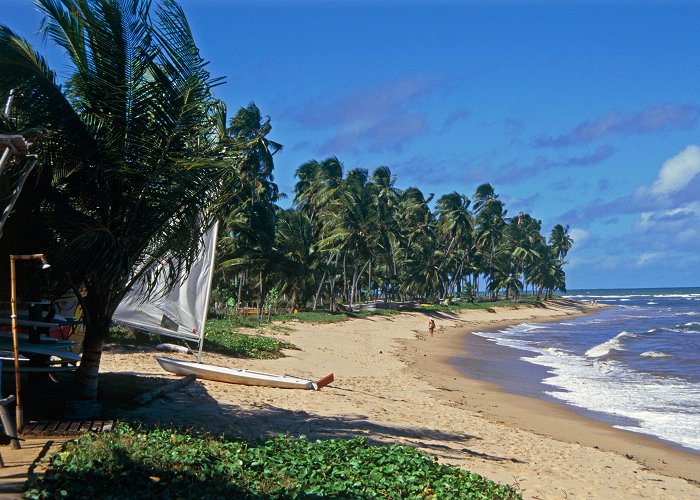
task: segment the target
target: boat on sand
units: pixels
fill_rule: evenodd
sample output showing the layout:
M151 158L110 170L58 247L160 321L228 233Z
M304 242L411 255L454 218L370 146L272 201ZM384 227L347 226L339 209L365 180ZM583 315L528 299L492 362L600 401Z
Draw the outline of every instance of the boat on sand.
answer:
M296 377L289 375L278 375L236 368L229 368L156 356L154 357L164 370L179 375L194 375L198 378L223 382L247 385L276 387L281 388L317 390L324 386L329 384L334 380L333 372L316 381Z

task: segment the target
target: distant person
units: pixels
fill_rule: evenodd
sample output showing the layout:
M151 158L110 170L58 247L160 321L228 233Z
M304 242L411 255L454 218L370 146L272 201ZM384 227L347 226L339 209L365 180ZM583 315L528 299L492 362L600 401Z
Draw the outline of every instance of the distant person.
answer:
M436 326L434 321L431 317L428 322L428 329L431 336L435 335L434 334L435 326Z

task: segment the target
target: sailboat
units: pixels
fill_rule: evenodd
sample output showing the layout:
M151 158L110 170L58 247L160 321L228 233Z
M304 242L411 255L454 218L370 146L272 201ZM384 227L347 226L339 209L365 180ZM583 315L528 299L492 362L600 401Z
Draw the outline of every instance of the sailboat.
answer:
M146 283L139 283L128 293L117 308L113 316L113 322L151 333L197 342L198 346L198 362L201 362L206 319L213 275L216 242L218 230L218 222L205 235L203 248L199 256L190 268L186 279L179 281L180 285L173 288L167 293L159 292L165 285L160 283L146 301Z
M316 381L310 380L289 375L278 375L238 368L230 368L184 361L161 357L156 357L157 362L167 371L180 375L192 375L209 380L246 385L298 389L317 390L333 381L335 376L331 373Z
M190 269L186 279L180 281L181 285L175 287L168 293L153 293L150 300L144 301L146 286L142 284L133 288L118 307L112 318L117 323L148 332L198 342L197 363L158 356L154 357L164 370L179 375L193 374L198 378L231 383L317 390L333 381L332 373L316 381L285 375L275 375L237 368L223 367L201 363L206 320L213 273L216 241L218 225L216 225L205 235L202 253Z

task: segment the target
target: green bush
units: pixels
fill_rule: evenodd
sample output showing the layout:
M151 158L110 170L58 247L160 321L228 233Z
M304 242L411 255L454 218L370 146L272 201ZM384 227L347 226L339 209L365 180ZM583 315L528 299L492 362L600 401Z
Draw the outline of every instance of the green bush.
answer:
M240 357L262 359L277 358L282 356L281 349L296 349L294 345L274 338L258 335L249 335L240 333L226 320L209 320L207 324L207 328L205 332L204 350L208 352L215 352L236 357Z
M510 486L497 484L476 474L441 464L414 448L400 445L376 446L368 444L364 438L311 441L305 438L278 437L258 442L228 439L168 429L146 431L122 425L111 433L89 434L67 444L64 450L48 458L48 467L44 475L30 479L24 498L34 499L63 498L185 498L364 498L445 498L505 499L520 498L519 493Z

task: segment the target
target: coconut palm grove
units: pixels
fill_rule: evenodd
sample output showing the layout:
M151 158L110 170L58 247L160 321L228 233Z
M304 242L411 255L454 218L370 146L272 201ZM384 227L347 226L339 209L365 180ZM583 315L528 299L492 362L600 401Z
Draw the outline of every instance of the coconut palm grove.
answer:
M216 221L220 222L217 265L211 302L256 307L334 310L367 301L418 301L473 300L483 296L513 298L527 293L543 300L566 288L564 265L572 240L565 225L556 225L550 234L543 234L541 221L515 207L506 207L490 183L465 187L438 197L416 186L399 190L389 165L346 170L338 157L311 159L297 168L293 193L281 193L274 181L274 156L283 146L271 139L272 121L253 103L228 117L225 104L216 98L216 87L222 80L209 74L181 9L175 1L109 0L63 1L39 0L35 3L45 16L41 29L49 42L64 50L66 63L58 74L34 47L7 26L0 26L0 94L3 104L0 133L23 135L38 158L2 230L2 254L44 253L50 262L49 280L53 294L86 289L82 302L86 332L77 383L84 397L95 396L100 359L113 312L133 283L144 277L155 282L159 262L169 262L167 281L174 285L196 257L203 235Z

